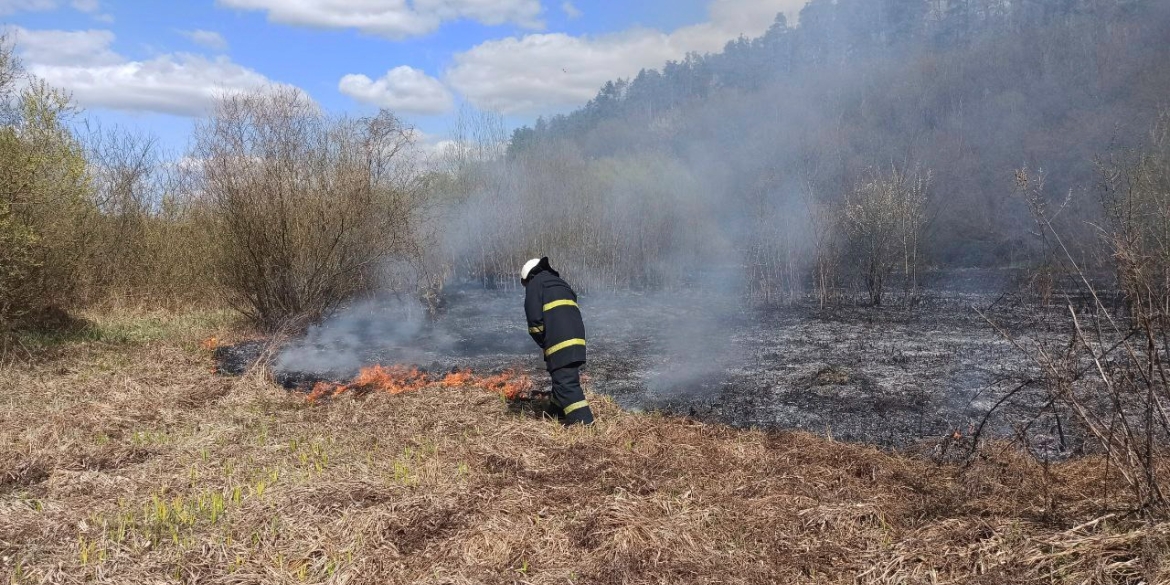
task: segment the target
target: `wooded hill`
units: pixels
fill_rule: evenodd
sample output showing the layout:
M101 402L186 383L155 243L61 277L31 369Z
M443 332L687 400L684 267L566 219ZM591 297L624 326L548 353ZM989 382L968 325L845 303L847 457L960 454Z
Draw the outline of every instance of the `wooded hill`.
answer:
M1007 266L1027 261L1033 223L1023 199L1014 195L1014 171L1024 168L1045 173L1047 194L1056 206L1072 194L1060 224L1089 256L1096 247L1093 232L1084 222L1100 216L1097 159L1146 145L1153 123L1170 90L1170 13L1165 2L1134 0L812 0L794 25L780 15L764 37L735 39L719 54L691 54L681 61L607 83L585 107L514 131L507 152L513 164L531 168L531 160L564 155L584 161L654 159L658 167L685 169L707 210L718 216L714 229L732 240L731 247L745 253L760 247L761 234L787 230L790 243L775 249L785 263L812 264L815 254L803 250L822 238L812 228L819 205L843 204L857 186L893 169L929 171L931 194L923 249L927 264L947 266ZM663 182L676 180L674 171L664 171Z

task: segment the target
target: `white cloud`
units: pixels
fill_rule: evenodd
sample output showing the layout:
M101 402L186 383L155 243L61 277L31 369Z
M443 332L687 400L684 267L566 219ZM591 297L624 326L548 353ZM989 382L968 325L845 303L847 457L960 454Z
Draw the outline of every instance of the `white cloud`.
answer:
M19 12L32 11L47 11L56 9L58 5L57 0L0 0L0 14L11 14Z
M582 16L583 12L574 5L570 0L566 0L561 7L566 16L571 19L576 19Z
M64 31L58 30L32 30L14 26L7 29L23 59L31 64L84 66L105 65L122 62L122 58L111 50L110 46L115 39L115 34L107 30Z
M466 52L454 56L454 66L446 72L447 82L478 108L508 114L540 113L580 105L591 99L606 80L635 73L642 67L659 66L679 52L670 46L668 35L648 30L639 30L599 37L576 37L561 33L532 35L485 42Z
M393 111L428 115L441 114L450 110L454 102L450 93L439 80L409 66L401 66L387 72L383 77L373 80L364 75L356 74L346 75L340 80L339 89L342 93L360 102L386 108Z
M22 12L50 11L58 9L61 5L61 0L0 0L0 15ZM72 0L71 5L75 10L93 14L100 10L100 0Z
M266 11L271 21L292 25L339 29L355 29L365 33L396 39L425 35L437 29L445 20L470 19L488 25L511 23L533 29L542 27L540 0L415 0L409 4L406 0L217 0L219 4L236 9Z
M197 44L213 50L222 52L227 50L229 45L225 38L217 32L198 29L194 30L187 30L178 32Z
M202 115L211 109L218 98L226 94L251 90L273 85L269 79L256 71L235 63L226 57L212 59L190 54L166 54L142 61L130 60L112 51L110 46L116 38L111 31L65 31L15 29L16 46L29 72L52 85L69 91L80 105L138 112L156 112L187 116Z
M452 140L439 137L439 136L426 133L418 129L412 128L408 132L415 150L426 160L432 162L436 162L445 156L454 149L458 149L458 143Z
M210 59L195 55L177 54L160 56L147 61L130 61L118 64L94 67L81 67L58 65L31 65L29 71L53 85L67 89L80 105L141 112L146 111L186 116L197 116L207 113L221 95L269 86L272 82L258 72L234 63L225 57Z
M454 65L445 73L445 81L478 108L509 114L549 113L581 105L594 97L599 87L608 80L636 75L642 68L660 68L666 61L681 59L689 52L714 52L739 35L757 36L765 32L779 12L796 13L807 0L711 0L708 6L709 21L667 33L652 29L636 29L614 34L594 36L573 36L561 33L529 35L489 41L454 56Z

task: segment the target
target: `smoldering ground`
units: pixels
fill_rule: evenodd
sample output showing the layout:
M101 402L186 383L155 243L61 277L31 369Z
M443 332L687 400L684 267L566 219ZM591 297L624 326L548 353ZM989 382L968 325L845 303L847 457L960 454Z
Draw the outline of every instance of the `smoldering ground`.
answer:
M971 271L941 277L917 305L881 308L847 305L821 311L810 304L767 308L749 305L736 296L697 291L584 294L580 298L589 334L588 390L613 397L623 408L671 413L741 427L806 430L839 439L899 448L966 441L982 424L985 437L1024 438L1037 454L1057 457L1078 451L1083 443L1061 412L1046 411L1042 393L1022 392L1000 401L1031 374L1031 363L973 309L980 306L1013 333L1032 340L1059 339L1062 334L1052 313L1017 294L1004 295L1004 271ZM468 288L449 291L446 312L432 322L415 302L397 300L357 305L284 345L272 363L275 377L291 389L307 390L316 380L347 381L362 367L378 364L411 364L436 373L465 368L488 374L513 369L531 374L539 384L547 384L539 352L525 332L521 290L496 291ZM984 418L994 408L998 409L985 425Z
M500 292L467 289L446 294L446 310L436 319L429 318L423 305L410 299L396 298L367 302L348 308L283 345L272 362L273 371L290 386L303 386L309 380L347 380L364 367L379 364L411 364L434 370L469 369L493 371L511 369L539 372L543 366L539 351L526 334L522 291ZM743 317L733 298L707 293L602 294L582 296L590 342L591 360L612 361L611 356L639 356L649 369L641 377L639 402L711 393L707 385L738 360L733 350L732 324Z

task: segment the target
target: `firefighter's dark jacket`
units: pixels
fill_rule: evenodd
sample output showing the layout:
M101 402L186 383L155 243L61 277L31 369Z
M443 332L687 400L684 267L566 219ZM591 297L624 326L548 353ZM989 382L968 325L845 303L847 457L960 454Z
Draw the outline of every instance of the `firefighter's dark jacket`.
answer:
M555 271L546 268L531 276L526 287L525 307L530 335L544 352L547 368L551 371L568 366L585 364L586 358L585 328L575 292Z

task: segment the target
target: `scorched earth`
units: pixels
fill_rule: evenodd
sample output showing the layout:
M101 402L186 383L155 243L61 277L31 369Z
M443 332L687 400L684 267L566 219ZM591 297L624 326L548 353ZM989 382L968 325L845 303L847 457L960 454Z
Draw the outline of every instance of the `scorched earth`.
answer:
M1080 438L1037 391L1023 391L1001 399L1034 376L1034 365L1002 333L1040 343L1058 343L1065 333L1060 306L1043 307L1018 294L1007 274L975 272L936 278L920 301L873 308L857 304L820 308L809 303L786 307L748 306L737 296L697 292L581 295L589 334L588 390L612 396L624 409L657 410L745 427L801 429L844 440L901 448L947 449L981 429L983 436L1023 438L1037 454L1067 455L1081 448ZM378 365L421 374L410 384L425 385L427 379L458 390L459 384L442 383L455 371L503 383L548 385L538 353L525 333L520 292L451 291L444 311L436 321L427 320L420 309L394 299L352 307L296 339L280 344L270 365L277 380L289 389L324 395L348 388ZM263 353L267 341L254 341L219 350L220 369L226 373L239 373Z

